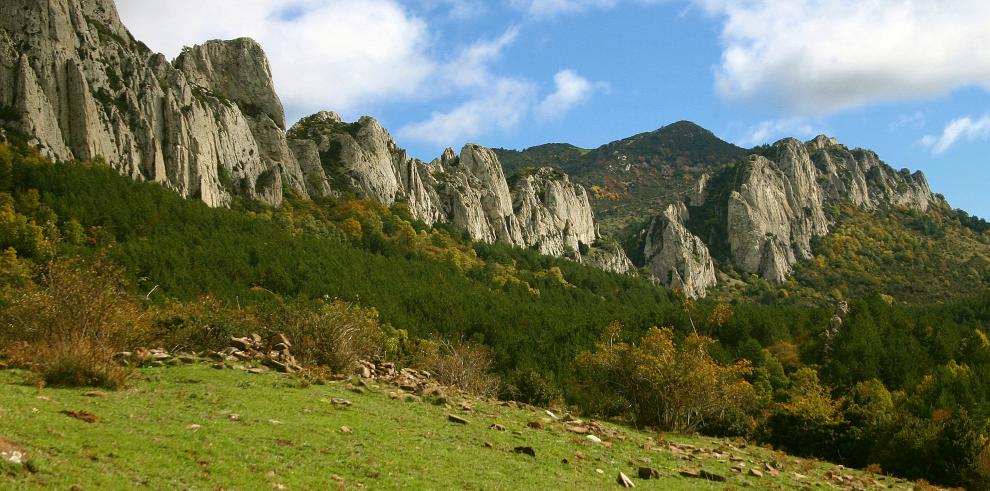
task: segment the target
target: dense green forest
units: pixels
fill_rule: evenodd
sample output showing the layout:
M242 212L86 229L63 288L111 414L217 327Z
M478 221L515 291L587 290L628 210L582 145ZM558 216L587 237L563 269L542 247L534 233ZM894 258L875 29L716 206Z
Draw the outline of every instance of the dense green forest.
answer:
M132 181L100 162L52 164L24 145L0 144L0 277L4 306L13 291L40 280L44 264L57 257L104 258L123 267L132 295L154 306L216 299L216 309L262 308L273 302L338 298L376 310L382 322L407 331L412 338L446 337L488 346L494 357L494 371L503 380L504 395L541 403L562 400L617 417L627 417L629 393L590 391L576 374L575 359L595 360L603 367L636 350L615 351L618 341L647 350L657 339L652 327L666 327L673 340L697 339L715 363L725 366L745 362L747 369L736 372L751 389L752 399L700 426L702 432L748 436L787 450L952 485L986 486L990 468L986 437L990 405L990 293L978 286L964 299L906 303L874 292L854 275L843 293L848 305L799 298L799 289L786 295L768 288L766 295L724 295L704 301L689 302L643 278L606 273L566 259L551 258L508 246L472 243L456 230L417 223L402 204L390 208L349 196L314 201L290 200L278 210L250 202L236 202L232 209L213 209L153 184ZM797 272L818 289L834 289L850 260L867 265L904 259L876 253L870 241L886 235L901 241L925 274L939 275L944 262L929 262L937 247L911 244L912 233L893 212L870 222L867 236L859 236L853 214L835 236L816 246L822 261ZM938 214L931 225L917 215L913 231L938 234ZM986 279L987 270L978 264L960 273L960 282L973 275ZM844 245L846 236L858 237L860 248ZM974 231L962 239L981 240L986 231ZM899 283L910 289L917 278L906 276ZM608 396L611 405L589 399Z

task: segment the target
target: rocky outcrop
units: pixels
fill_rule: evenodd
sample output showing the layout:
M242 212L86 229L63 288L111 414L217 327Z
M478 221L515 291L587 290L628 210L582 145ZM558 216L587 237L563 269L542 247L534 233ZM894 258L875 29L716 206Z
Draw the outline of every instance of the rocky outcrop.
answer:
M0 102L3 106L3 125L26 134L48 155L59 160L104 159L120 172L136 179L155 181L186 196L199 198L211 206L225 206L235 192L276 205L282 201L283 184L304 198L311 193L307 182L320 179L305 174L285 138L283 109L274 91L267 59L259 46L251 40L213 41L187 50L173 64L135 40L121 23L112 0L11 0L0 3Z
M342 181L336 184L360 197L374 198L387 205L402 203L408 207L413 216L427 224L450 223L466 231L472 239L490 243L498 241L522 247L532 248L549 255L578 254L582 247L594 243L598 235L588 195L583 187L570 182L567 176L550 169L540 169L517 176L510 187L498 158L491 149L472 144L466 145L458 155L451 148L429 164L410 157L374 118L364 117L355 123L345 123L336 113L323 112L303 119L289 130L290 141L312 141L326 174Z
M895 170L880 160L876 153L868 150L858 149L850 150L832 138L820 136L806 144L811 151L811 157L817 170L821 187L827 201L834 204L849 203L865 209L874 209L895 206L902 206L922 211L926 211L939 200L933 194L923 173L919 171L912 173L908 169Z
M805 144L793 139L780 140L764 155L750 157L741 168L737 186L729 195L727 206L728 228L727 234L734 266L745 272L755 273L770 281L780 283L786 280L796 262L812 257L811 239L828 234L830 224L825 210L832 205L849 204L866 209L903 206L923 211L927 210L937 201L921 172L895 171L881 161L873 152L857 149L851 151L831 138L820 136Z
M559 256L569 251L573 252L581 250L581 244L592 245L598 236L588 195L583 187L571 183L568 177L562 173L551 168L542 168L516 176L512 189L513 211L521 228L523 242L528 246L536 249L545 254Z
M661 216L654 218L649 227L645 239L644 254L647 270L665 286L680 289L687 298L700 298L705 296L708 289L717 283L715 266L708 249L701 239L690 233L684 225L688 218L688 208L682 203L670 205Z
M629 274L637 269L619 243L613 240L609 240L602 243L600 242L585 255L582 255L580 259L583 263L602 270L620 274Z

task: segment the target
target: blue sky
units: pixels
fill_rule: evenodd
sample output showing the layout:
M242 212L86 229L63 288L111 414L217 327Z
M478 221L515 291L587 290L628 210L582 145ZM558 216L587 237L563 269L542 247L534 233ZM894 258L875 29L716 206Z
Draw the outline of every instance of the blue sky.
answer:
M823 132L850 146L871 148L893 167L924 170L936 192L944 193L953 206L990 218L990 97L990 2L979 0L335 0L117 0L122 17L138 39L173 57L182 47L215 38L254 37L266 48L290 121L325 108L352 120L366 113L377 117L412 155L429 161L447 147L472 142L494 147L522 148L548 142L566 142L590 148L683 119L694 121L727 140L747 147L791 136L806 139Z

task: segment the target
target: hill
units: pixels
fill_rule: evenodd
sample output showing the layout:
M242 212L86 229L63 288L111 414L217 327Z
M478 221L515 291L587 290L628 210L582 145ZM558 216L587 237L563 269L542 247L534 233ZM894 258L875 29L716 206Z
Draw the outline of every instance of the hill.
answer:
M0 371L0 403L6 413L0 421L0 452L13 442L24 450L32 471L3 462L3 489L97 488L102 489L158 488L293 489L339 488L406 489L614 489L619 472L627 474L639 489L708 489L725 486L789 489L834 485L861 489L912 489L912 483L791 456L736 441L668 434L659 435L611 424L595 423L591 432L604 441L596 444L582 434L567 431L564 422L535 407L519 407L455 393L427 399L371 379L308 385L301 378L277 374L251 374L236 370L214 370L200 364L170 368L142 369L130 390L90 397L78 389L38 389L22 386L15 372ZM98 421L91 424L62 414L66 409L96 416ZM680 474L703 470L725 481L720 483ZM656 477L649 480L639 478L639 468L653 469ZM449 421L450 414L465 419L465 424ZM532 449L533 456L514 451L524 447ZM504 431L489 429L497 423Z
M670 203L689 199L705 174L718 167L745 155L747 151L720 139L708 130L688 121L680 121L655 130L606 144L592 150L581 149L567 144L552 144L536 146L522 151L495 149L507 172L511 174L525 167L553 166L567 173L577 182L591 189L595 200L593 204L603 232L615 236L632 223L641 224L644 217L659 214Z

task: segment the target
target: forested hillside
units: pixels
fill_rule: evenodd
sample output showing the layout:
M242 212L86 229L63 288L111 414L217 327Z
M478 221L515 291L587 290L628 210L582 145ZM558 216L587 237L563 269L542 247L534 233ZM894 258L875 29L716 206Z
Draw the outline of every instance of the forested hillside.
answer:
M371 309L391 333L400 328L414 341L435 334L490 348L504 396L537 402L567 400L592 412L659 427L666 425L636 412L651 407L628 390L648 390L588 382L609 373L624 380L650 360L635 354L658 348L651 326L668 327L675 344L700 342L715 364L748 366L735 374L745 389L733 410L698 420L706 433L748 436L794 452L858 466L876 464L886 471L948 484L984 482L986 420L990 414L990 294L975 288L969 300L912 304L853 288L843 294L849 304L814 306L768 286L760 302L725 296L692 303L644 279L609 273L519 249L469 242L457 230L430 228L412 220L400 204L387 209L374 202L346 197L288 202L279 209L244 201L229 209L216 209L182 198L154 184L134 182L97 162L52 164L25 147L3 143L0 147L0 186L3 210L0 232L5 303L17 298L22 289L44 284L45 265L54 260L103 257L123 267L128 290L164 319L155 322L164 331L189 329L192 320L219 333L236 333L243 312L270 310L274 306L337 297ZM196 305L209 305L210 315L189 318ZM389 355L403 360L405 347ZM798 274L816 277L810 268Z

